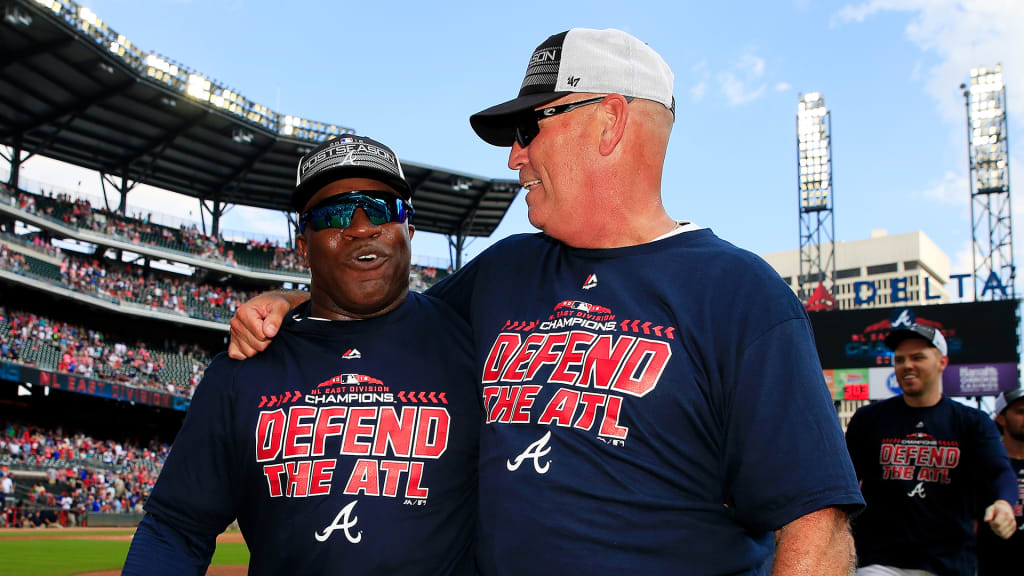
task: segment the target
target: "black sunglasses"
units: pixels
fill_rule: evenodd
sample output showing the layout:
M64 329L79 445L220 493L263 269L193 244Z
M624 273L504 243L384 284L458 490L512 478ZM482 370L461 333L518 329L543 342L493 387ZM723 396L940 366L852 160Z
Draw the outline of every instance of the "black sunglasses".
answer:
M515 119L514 134L515 140L525 149L540 132L539 120L569 112L578 108L603 101L606 96L602 96L570 103L542 108L537 110L529 110ZM625 96L627 103L632 102L633 97Z

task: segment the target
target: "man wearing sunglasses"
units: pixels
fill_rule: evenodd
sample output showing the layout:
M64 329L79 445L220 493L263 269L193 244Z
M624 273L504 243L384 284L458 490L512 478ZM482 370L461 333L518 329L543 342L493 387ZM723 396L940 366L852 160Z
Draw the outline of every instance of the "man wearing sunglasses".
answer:
M486 423L481 436L479 562L482 574L785 574L848 575L853 554L846 513L863 505L802 305L772 269L760 259L721 240L708 229L669 217L661 202L661 175L675 114L672 74L664 60L648 46L622 31L575 29L550 37L533 51L518 97L471 116L472 127L486 143L511 148L509 163L528 192L529 221L543 233L514 236L499 242L429 292L454 306L471 323ZM245 306L233 321L232 354L245 355L261 350L286 305L275 296Z
M298 251L311 269L310 299L289 312L272 344L263 355L239 362L220 354L207 369L157 483L145 506L147 514L133 539L124 574L204 574L219 535L235 517L250 551L249 574L473 574L473 548L477 501L477 466L480 418L468 325L448 306L435 298L409 292L412 190L392 149L366 137L347 136L325 143L301 159L292 204L299 213Z

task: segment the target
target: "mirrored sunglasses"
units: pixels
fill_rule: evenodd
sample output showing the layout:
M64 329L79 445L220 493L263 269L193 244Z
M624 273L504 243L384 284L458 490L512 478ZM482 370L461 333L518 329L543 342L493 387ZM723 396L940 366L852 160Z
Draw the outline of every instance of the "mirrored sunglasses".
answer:
M302 214L299 221L301 234L308 224L315 232L330 228L343 229L350 227L356 208L362 208L373 225L381 225L391 222L407 222L414 213L412 206L400 198L380 191L354 191L331 197Z

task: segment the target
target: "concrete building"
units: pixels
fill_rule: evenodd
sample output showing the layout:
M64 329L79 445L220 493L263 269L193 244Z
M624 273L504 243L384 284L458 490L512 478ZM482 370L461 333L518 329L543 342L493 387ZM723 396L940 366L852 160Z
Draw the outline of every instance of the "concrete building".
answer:
M926 235L920 231L889 236L885 230L875 230L868 239L836 243L835 284L831 291L841 310L948 303L950 299L945 285L950 281L950 258ZM800 288L799 277L800 251L796 250L761 255L783 278L795 292ZM816 281L809 288L818 286Z

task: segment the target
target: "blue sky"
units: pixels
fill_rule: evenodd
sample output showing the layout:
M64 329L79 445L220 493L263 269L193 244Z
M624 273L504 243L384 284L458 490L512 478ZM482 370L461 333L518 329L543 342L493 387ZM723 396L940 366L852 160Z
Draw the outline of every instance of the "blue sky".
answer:
M249 0L85 0L81 2L144 51L160 53L282 113L347 126L391 145L406 160L497 178L517 178L506 166L507 151L478 141L467 123L470 113L515 96L532 49L549 35L576 26L625 29L656 48L674 70L677 120L669 150L663 193L670 215L712 227L721 237L759 253L796 249L799 244L796 181L795 120L798 93L821 91L832 114L836 236L838 240L866 239L875 228L896 234L922 229L953 259L953 272L971 272L965 104L957 85L968 80L970 67L1002 63L1009 97L1011 176L1020 175L1024 146L1012 140L1024 131L1024 1L874 0L847 3L798 0L775 2L610 2L605 0L512 3L458 2L260 2ZM85 191L99 190L99 176L79 174L32 159L23 177ZM227 229L285 234L282 215L235 208L224 221ZM197 219L196 202L140 190L129 196L129 203ZM522 193L492 238L475 240L467 249L470 257L504 235L531 230ZM448 258L447 243L440 237L424 234L414 240L414 253ZM1013 218L1020 224L1024 205L1017 200Z

